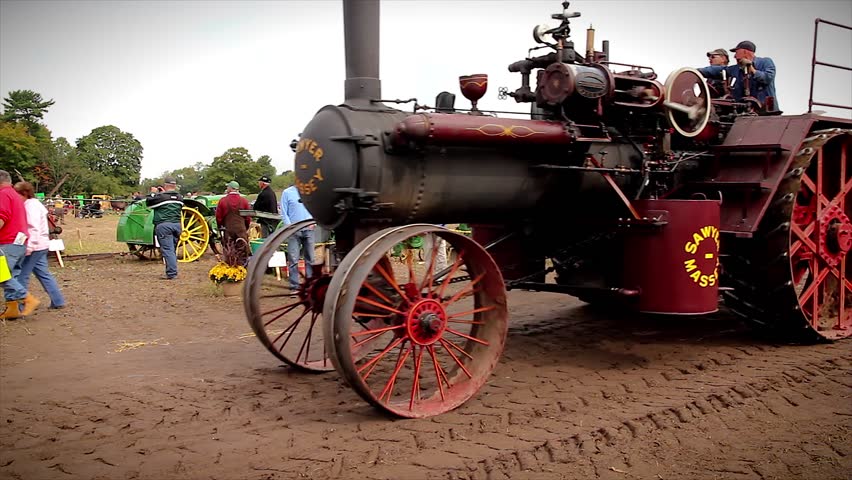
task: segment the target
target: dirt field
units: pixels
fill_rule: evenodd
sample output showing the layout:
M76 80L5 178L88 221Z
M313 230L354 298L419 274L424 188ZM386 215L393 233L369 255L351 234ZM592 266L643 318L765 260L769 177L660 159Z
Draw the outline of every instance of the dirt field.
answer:
M214 259L210 255L190 265L181 264L179 281L161 282L162 264L129 258L68 262L65 269L55 269L70 306L57 312L43 309L26 321L8 321L0 330L0 479L434 479L852 479L852 342L803 347L779 346L756 339L737 321L724 313L701 319L650 320L593 309L570 297L543 293L509 292L511 324L507 348L495 373L478 395L454 412L426 420L392 420L376 413L333 373L318 375L301 374L283 366L253 338L239 299L218 297L205 276ZM114 217L97 220L72 220L65 231L81 230L81 240L113 247ZM67 244L77 241L76 233L64 236ZM47 301L38 285L33 291Z

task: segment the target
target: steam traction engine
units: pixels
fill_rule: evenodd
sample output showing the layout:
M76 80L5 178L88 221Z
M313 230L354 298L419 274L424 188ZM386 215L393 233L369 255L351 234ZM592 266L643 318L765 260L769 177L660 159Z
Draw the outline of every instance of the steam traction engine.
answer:
M570 36L570 19L578 16L564 1L557 28L536 27L534 37L549 53L512 63L508 69L521 75L520 89L499 92L531 107L525 118L508 118L477 109L476 102L487 90L486 74L460 77L461 92L474 103L472 109L456 109L452 93L440 93L433 108L417 104L407 112L387 105L406 102L381 99L378 56L379 6L376 0L344 1L347 78L343 105L323 107L305 128L295 148L296 184L314 220L296 223L270 237L253 259L245 293L246 314L260 341L279 359L310 372L337 369L363 398L381 410L403 417L431 416L456 408L476 393L494 368L503 349L508 327L507 289L564 292L592 303L605 302L643 313L697 316L717 311L720 293L729 309L771 334L795 342L834 340L852 335L852 271L846 255L852 245L852 169L850 151L852 121L813 115L783 115L755 99L715 98L700 74L690 67L674 71L663 84L651 68L612 63L607 42L596 52L593 31L587 31L586 52L578 52ZM266 269L294 234L316 223L335 233L335 250L308 267L293 291ZM408 254L404 263L389 260L394 246L416 235L437 246L444 240L452 253L444 266L436 248L429 249L421 263ZM472 239L436 224L471 223Z

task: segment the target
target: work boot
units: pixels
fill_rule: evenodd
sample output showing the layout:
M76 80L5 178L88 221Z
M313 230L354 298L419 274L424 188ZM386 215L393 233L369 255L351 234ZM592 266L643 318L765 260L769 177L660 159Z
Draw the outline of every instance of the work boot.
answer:
M41 302L33 295L28 293L26 297L23 300L23 310L21 311L21 315L28 316L32 314L37 308Z
M23 300L12 300L10 301L6 301L6 309L4 313L0 315L0 319L4 319L6 320L19 318L23 316L22 312L22 308Z

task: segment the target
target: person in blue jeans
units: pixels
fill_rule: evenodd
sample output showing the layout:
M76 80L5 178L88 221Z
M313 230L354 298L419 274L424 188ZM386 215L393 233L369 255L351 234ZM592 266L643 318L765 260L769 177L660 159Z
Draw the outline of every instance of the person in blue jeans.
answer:
M36 198L33 185L28 182L18 182L14 187L23 200L27 218L28 234L28 241L26 249L27 254L23 261L18 278L19 283L29 291L29 283L31 274L35 274L50 299L50 309L60 309L65 307L65 300L55 279L48 268L49 229L47 216L48 212L44 205Z
M27 232L27 222L24 202L12 186L10 174L4 170L0 170L0 255L4 256L12 277L0 285L3 289L5 301L5 308L0 311L0 319L11 319L32 314L38 306L39 300L28 293L27 289L21 285L18 279L26 252Z
M287 240L287 252L290 289L295 292L301 282L298 267L299 258L304 255L305 265L305 274L308 278L313 274L311 269L314 262L314 249L315 245L314 232L314 225L298 231ZM299 193L295 185L285 189L282 193L281 200L281 208L282 222L285 226L313 218L301 201Z
M161 253L165 261L165 275L159 277L164 280L173 280L178 276L176 250L176 246L179 240L182 229L181 216L183 201L181 194L177 190L177 183L174 178L166 177L164 181L163 191L153 193L146 198L146 205L154 210L153 221L156 237L159 244Z

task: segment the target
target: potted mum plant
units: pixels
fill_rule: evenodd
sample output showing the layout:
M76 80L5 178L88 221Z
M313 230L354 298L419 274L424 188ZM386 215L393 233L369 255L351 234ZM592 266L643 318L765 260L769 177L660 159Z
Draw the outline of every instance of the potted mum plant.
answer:
M233 242L227 242L222 245L222 254L217 263L209 270L208 275L213 282L221 287L225 296L239 296L242 288L242 282L247 278L247 270L244 265L246 261L246 242L240 238Z

